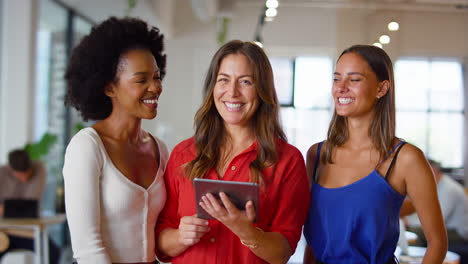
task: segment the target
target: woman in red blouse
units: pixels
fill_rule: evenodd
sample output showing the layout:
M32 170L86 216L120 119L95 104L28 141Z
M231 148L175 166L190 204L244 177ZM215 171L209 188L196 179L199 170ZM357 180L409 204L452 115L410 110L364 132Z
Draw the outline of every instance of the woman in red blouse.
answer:
M279 121L279 105L275 91L272 70L268 58L261 48L250 42L244 42L236 40L223 45L213 57L204 84L205 100L195 116L195 136L177 145L173 150L166 169L165 180L167 191L167 202L158 219L156 230L158 247L157 251L158 258L163 261L170 261L174 264L181 263L237 263L285 263L293 253L300 238L310 199L304 162L301 153L287 142ZM202 198L201 206L217 220L205 220L196 217L196 201L192 182L195 178L218 179L229 181L256 182L260 185L259 211L255 210L251 201L247 202L244 211L238 210L222 192L220 203L210 193ZM252 222L257 215L257 223Z

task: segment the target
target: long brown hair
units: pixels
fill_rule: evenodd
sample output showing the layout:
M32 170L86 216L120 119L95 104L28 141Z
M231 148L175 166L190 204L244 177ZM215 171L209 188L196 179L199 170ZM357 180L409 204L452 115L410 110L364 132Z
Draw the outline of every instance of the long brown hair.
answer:
M276 148L276 139L286 140L286 137L281 127L279 120L279 105L274 85L273 75L271 66L267 56L261 48L252 42L245 42L238 40L233 40L222 46L215 54L211 61L204 83L204 101L195 116L195 132L194 136L197 155L194 160L186 164L186 177L190 179L199 178L203 178L210 169L217 166L220 161L221 153L221 148L228 138L225 132L222 118L215 107L213 95L213 90L216 83L218 72L223 59L228 55L233 54L242 54L248 59L253 69L253 80L259 99L259 103L258 108L252 117L250 124L252 130L257 140L257 157L250 165L251 172L250 179L253 183L262 181L261 171L277 162L279 154Z
M390 151L395 137L395 90L393 68L391 60L387 54L383 49L369 45L354 45L342 52L337 61L345 54L350 53L355 53L361 56L368 64L377 77L379 81L389 80L389 89L385 95L378 99L374 107L374 116L368 132L373 144L378 151L382 160ZM335 110L329 126L327 137L327 141L324 147L324 153L321 159L321 163L333 163L332 154L333 147L343 145L348 138L349 134L347 123L347 118L342 116L337 115Z

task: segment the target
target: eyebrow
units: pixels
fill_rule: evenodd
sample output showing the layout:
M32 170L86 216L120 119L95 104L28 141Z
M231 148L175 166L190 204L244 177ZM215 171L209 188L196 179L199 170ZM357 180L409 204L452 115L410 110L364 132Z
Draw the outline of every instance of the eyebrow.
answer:
M241 78L248 77L253 78L253 76L248 74L245 74L238 77ZM221 73L223 72L219 73L218 72L218 76L220 75L228 77L229 77L231 76L225 73Z
M357 75L366 76L362 73L358 72L350 72L346 74L349 75ZM335 72L334 71L334 75L340 75L341 77L341 73Z
M136 72L132 74L134 75L132 76L142 75L146 75L149 73L147 72ZM160 69L158 69L154 72L160 73Z

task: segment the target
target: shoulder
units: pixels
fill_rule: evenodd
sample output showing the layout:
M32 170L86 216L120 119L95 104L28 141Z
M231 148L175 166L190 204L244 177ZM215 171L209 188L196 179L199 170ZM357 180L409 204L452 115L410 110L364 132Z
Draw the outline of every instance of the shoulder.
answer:
M310 147L307 152L307 161L309 162L314 161L317 155L318 149L321 142L317 142Z
M195 151L195 141L193 137L191 137L177 144L174 148L172 152L172 153L177 154L182 153L191 152Z
M295 157L300 156L302 159L302 155L298 148L294 146L283 140L279 139L276 142L280 156L291 156Z
M179 163L183 164L192 160L193 160L196 155L196 151L194 138L192 137L181 142L175 146L171 153L169 158L170 162L174 163Z
M94 158L97 156L99 157L100 155L96 155L102 150L104 150L101 140L97 132L93 128L89 127L81 130L76 134L72 138L66 149L65 156L68 157L83 157Z
M424 154L422 150L410 143L404 142L406 143L399 148L401 148L399 154L397 162L400 166L401 167L409 167L420 164L425 166L428 164Z
M46 169L44 163L40 161L33 161L32 164L33 170L41 173L46 171Z
M2 178L8 177L6 176L10 174L10 173L9 169L7 165L3 165L5 166L0 166L0 179L4 179Z
M452 194L461 194L461 195L465 196L465 192L463 186L449 176L444 174L438 184L438 186L444 187L449 190Z
M87 145L91 144L96 145L100 141L99 134L93 128L89 127L81 129L78 133L74 135L70 141L69 146L78 145L83 145L83 144Z

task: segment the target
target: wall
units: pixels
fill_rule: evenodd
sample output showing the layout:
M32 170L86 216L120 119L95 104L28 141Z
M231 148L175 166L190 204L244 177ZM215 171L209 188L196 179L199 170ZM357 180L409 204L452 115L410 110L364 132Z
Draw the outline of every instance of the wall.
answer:
M34 96L34 64L31 58L35 58L34 50L35 46L36 28L36 20L37 0L18 0L14 1L2 0L2 7L1 21L2 31L1 46L2 59L0 68L2 77L0 85L1 100L0 105L0 163L5 163L7 154L11 149L21 147L32 138L32 126L34 118L33 110Z

